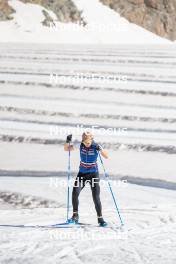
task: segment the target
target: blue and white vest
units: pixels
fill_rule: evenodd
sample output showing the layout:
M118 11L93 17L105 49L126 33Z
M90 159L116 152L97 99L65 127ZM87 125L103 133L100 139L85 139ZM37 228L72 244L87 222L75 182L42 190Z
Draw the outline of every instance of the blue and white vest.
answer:
M96 144L98 143L93 142L90 147L86 147L82 142L80 145L80 161L79 172L84 173L94 173L98 172L97 157L98 159L98 150L95 148L100 145Z

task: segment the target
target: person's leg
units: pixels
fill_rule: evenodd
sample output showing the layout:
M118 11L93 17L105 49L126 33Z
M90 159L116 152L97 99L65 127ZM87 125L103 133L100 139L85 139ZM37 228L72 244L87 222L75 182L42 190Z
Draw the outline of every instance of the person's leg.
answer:
M94 174L91 178L90 184L91 186L92 195L95 207L97 214L98 217L102 217L102 207L100 199L100 187L99 182L100 180L98 174Z
M97 212L98 224L101 226L106 226L107 224L104 220L102 214L102 207L100 197L100 187L99 183L100 181L99 176L100 175L96 174L91 178L90 184L91 184L92 195L95 206L96 212Z
M84 176L80 173L78 173L78 174L75 181L73 188L72 195L72 202L73 210L73 214L76 213L78 214L79 197L79 195L81 191L84 187L85 185L85 181Z

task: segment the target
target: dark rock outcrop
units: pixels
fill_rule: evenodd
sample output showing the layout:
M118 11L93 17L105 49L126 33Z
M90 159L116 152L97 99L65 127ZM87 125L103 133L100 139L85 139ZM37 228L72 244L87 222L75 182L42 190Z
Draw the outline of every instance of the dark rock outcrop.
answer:
M167 38L171 40L176 40L176 0L99 0L104 4L108 6L112 9L118 12L121 16L125 17L128 21L136 24L162 37Z
M15 12L11 6L9 5L7 0L0 0L0 21L9 20L13 18L11 15L11 14Z

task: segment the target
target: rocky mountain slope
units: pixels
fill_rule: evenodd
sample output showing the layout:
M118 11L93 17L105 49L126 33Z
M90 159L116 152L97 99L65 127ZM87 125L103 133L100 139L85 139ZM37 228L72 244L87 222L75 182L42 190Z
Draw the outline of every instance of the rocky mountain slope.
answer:
M0 21L8 20L12 19L11 15L14 11L12 7L9 5L7 0L0 0Z
M24 3L28 3L37 4L42 6L49 10L53 11L56 15L59 21L62 22L77 22L82 21L81 15L81 11L79 11L71 0L24 0L19 0ZM10 2L9 2L6 0L0 0L0 20L7 20L11 18L10 15L11 14L14 12L15 12L10 6ZM47 21L49 21L51 20L46 12L44 14L46 19L46 23L43 24L47 25Z
M171 40L176 40L176 0L100 0L103 4L107 5L111 8L119 13L131 22L143 27L148 30L162 37L167 38Z
M138 25L162 37L173 41L176 40L176 0L98 0L103 4L117 12L123 17L127 19L128 21ZM82 8L77 7L74 0L19 0L23 3L27 3L38 4L46 9L42 11L45 19L41 23L46 26L54 25L54 22L50 15L46 10L54 12L58 20L58 21L66 23L68 22L77 23L84 25L86 24L85 19L82 14ZM13 8L8 0L0 0L0 21L8 20L12 19L12 13L16 12ZM90 2L91 5L94 4L96 9L96 0L95 3ZM94 12L94 10L91 11Z
M56 15L59 21L64 22L76 22L80 20L81 20L81 12L77 10L76 6L74 4L71 0L32 0L20 0L24 3L27 3L38 4L45 7L47 9L53 11Z

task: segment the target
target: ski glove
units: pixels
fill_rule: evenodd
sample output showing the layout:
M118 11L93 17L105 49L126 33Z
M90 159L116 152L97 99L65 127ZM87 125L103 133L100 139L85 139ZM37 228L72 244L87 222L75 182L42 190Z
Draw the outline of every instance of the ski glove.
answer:
M97 151L102 151L102 147L99 145L97 145L96 148Z
M69 135L68 135L66 139L66 143L70 143L72 140L72 134L71 134Z

